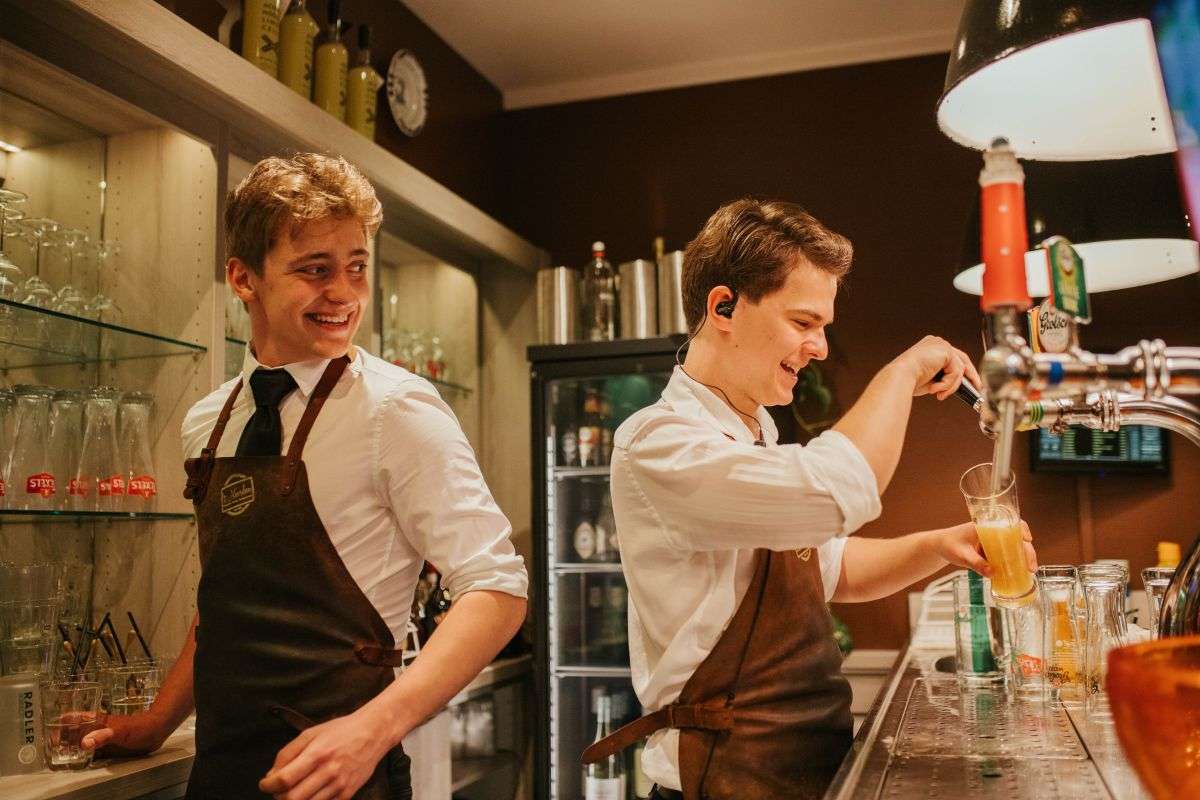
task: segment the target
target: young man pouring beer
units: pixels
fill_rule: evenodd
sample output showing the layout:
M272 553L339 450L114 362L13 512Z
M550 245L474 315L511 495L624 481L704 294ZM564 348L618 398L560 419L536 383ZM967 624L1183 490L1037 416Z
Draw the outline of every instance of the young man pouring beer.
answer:
M428 382L351 345L369 301L368 244L381 222L381 206L365 177L341 158L305 154L262 160L230 195L225 217L228 285L247 306L253 331L241 374L192 407L183 425L189 498L195 503L202 572L192 633L149 713L111 718L83 743L131 753L155 750L195 705L196 755L188 787L188 798L286 797L290 800L411 797L409 762L400 741L469 682L514 634L524 618L527 577L509 539L511 529L482 479L475 456L453 414ZM427 560L441 571L455 604L414 662L396 675L418 574Z
M850 691L832 633L827 601L860 602L886 597L952 563L990 575L973 523L881 540L847 537L881 512L880 498L897 466L914 397L930 394L943 401L966 379L977 385L979 378L967 354L929 335L884 366L837 425L805 445L780 445L766 406L790 404L799 370L829 354L825 330L833 323L836 291L851 262L852 244L794 204L746 199L719 208L686 250L682 275L684 308L692 338L684 364L677 366L659 402L631 416L615 433L611 491L629 592L629 641L633 684L647 715L587 750L584 760L595 760L650 735L642 765L659 798L751 800L822 797L851 742Z

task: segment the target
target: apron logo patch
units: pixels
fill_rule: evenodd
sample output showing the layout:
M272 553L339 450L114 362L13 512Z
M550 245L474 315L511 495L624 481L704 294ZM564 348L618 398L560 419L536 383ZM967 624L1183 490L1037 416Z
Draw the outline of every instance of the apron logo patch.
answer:
M238 516L245 512L255 500L255 491L252 477L244 474L236 473L228 477L221 489L220 502L221 512L229 516Z
M810 560L812 553L812 548L805 548L794 551L801 561L805 561L806 562Z

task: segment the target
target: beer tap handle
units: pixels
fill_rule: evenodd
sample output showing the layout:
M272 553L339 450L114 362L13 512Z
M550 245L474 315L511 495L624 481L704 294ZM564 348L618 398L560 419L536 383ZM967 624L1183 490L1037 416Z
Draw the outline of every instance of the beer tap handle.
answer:
M977 411L982 410L982 396L979 390L977 389L964 377L954 394L969 407ZM945 376L944 370L940 370L934 377L932 382L937 382L943 379Z

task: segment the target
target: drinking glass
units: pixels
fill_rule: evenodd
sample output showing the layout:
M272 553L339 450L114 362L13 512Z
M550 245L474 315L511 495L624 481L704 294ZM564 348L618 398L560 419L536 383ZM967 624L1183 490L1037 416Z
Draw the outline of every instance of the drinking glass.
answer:
M54 392L47 387L23 384L15 387L16 405L14 444L10 454L8 472L12 490L6 493L9 508L23 510L43 510L53 508L58 487L54 473L54 458L46 446L49 439L49 411Z
M121 249L119 242L109 239L95 241L90 247L90 253L95 264L94 280L84 280L80 290L89 298L84 307L84 314L90 318L111 323L121 323L123 316L123 312L111 297L103 293L102 287L116 285L117 259Z
M955 630L957 673L960 683L967 686L1004 684L1007 658L1001 609L994 605L992 594L987 591L987 579L973 573L956 576L953 581L955 604Z
M1044 697L1045 664L1043 634L1043 612L1040 602L1028 602L1018 607L1003 609L1011 658L1009 665L1011 673L1011 683L1018 698L1025 700L1042 701Z
M1086 608L1084 647L1085 700L1088 717L1097 721L1111 721L1111 716L1106 691L1107 656L1110 651L1128 644L1128 634L1124 610L1124 581L1118 571L1095 565L1087 565L1080 572Z
M8 390L0 390L0 454L12 453L15 410L16 399L14 393ZM8 504L8 495L11 490L8 471L8 457L0 457L0 508L6 508Z
M95 682L52 682L42 685L42 718L46 764L52 770L77 770L86 768L92 760L92 751L83 747L81 741L86 734L100 727L98 716L100 707L101 685Z
M84 437L78 465L70 486L73 509L87 511L123 511L126 480L123 467L120 463L116 437L117 401L120 393L114 388L98 387L87 392L84 410Z
M1046 699L1052 703L1078 707L1083 701L1081 630L1086 618L1079 611L1077 600L1080 596L1077 568L1067 565L1048 565L1039 567L1036 574L1042 608L1044 667Z
M11 190L0 189L0 299L15 300L25 277L23 272L5 251L5 239L13 237L18 222L24 218L24 213L14 206L27 200L25 194ZM17 313L15 309L4 304L0 309L0 339L7 342L13 341L17 322Z
M60 390L54 393L50 408L49 437L49 448L52 461L52 473L55 477L57 486L67 485L68 492L59 491L54 495L56 507L66 509L70 504L70 482L78 464L83 434L83 396L80 391Z
M1146 627L1151 631L1152 638L1159 638L1159 620L1164 598L1175 572L1175 567L1150 567L1142 570L1143 584L1147 600L1148 618Z
M131 715L149 710L161 685L163 673L162 667L156 660L138 660L123 664L115 664L100 670L100 679L102 690L102 706L110 713L116 715Z
M969 468L960 479L960 489L966 502L989 564L992 568L991 589L998 605L1014 608L1035 602L1035 583L1025 556L1015 478L1012 472L1002 481L1000 491L992 492L992 466L989 462Z
M131 392L122 395L119 406L119 454L126 480L125 509L134 512L146 512L154 510L157 484L150 443L150 427L153 403L153 395L143 392Z

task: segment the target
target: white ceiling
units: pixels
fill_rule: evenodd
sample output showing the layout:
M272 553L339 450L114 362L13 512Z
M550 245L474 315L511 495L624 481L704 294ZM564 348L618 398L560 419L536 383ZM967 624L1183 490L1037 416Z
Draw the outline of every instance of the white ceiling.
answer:
M512 109L939 52L950 50L964 0L402 0L413 11L502 92L506 108Z

